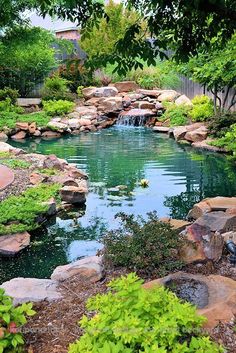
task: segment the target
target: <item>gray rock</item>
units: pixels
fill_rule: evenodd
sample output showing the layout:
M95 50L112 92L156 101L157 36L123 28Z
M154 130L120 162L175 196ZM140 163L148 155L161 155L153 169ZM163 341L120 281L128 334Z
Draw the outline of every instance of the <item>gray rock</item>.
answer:
M74 186L65 186L60 190L60 194L62 201L73 204L80 204L85 203L86 199L86 195L87 191L86 189Z
M212 232L226 233L227 232L232 231L236 229L236 215L232 214L234 215L226 214L225 212L221 211L215 211L206 214L196 220L195 223L196 224L209 227Z
M6 294L12 297L14 305L16 305L28 302L39 302L44 300L51 301L57 300L62 297L57 287L57 282L49 279L25 278L15 278L11 280L2 284L1 286L6 292Z
M103 276L103 272L102 257L92 256L91 256L63 266L58 266L53 272L51 276L51 279L55 281L63 281L73 276L78 275L82 276L86 281L95 282L99 281Z

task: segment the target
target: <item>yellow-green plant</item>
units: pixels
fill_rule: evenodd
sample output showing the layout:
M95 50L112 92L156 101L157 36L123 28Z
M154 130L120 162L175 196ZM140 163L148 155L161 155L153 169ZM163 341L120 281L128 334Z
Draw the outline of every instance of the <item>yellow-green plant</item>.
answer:
M127 276L112 281L108 284L109 290L107 294L99 294L95 297L90 299L87 304L87 308L95 313L91 319L91 315L83 317L80 323L84 331L83 336L76 342L69 347L69 353L172 353L218 353L223 352L223 349L211 341L209 337L203 336L199 333L205 319L201 316L197 315L196 308L189 303L180 301L175 294L160 286L149 289L142 288L143 281L138 278L133 272Z
M46 101L43 101L43 107L46 113L51 116L62 115L66 114L72 111L75 106L75 103L68 101L64 100L52 101L54 100L50 100Z
M208 96L204 95L196 95L192 100L193 106L190 112L189 111L189 115L192 121L203 121L207 120L213 116L214 114L214 107L213 102Z

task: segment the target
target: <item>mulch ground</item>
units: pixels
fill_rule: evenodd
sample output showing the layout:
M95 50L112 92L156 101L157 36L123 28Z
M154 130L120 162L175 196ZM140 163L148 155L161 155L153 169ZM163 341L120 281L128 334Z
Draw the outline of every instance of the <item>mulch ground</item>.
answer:
M86 303L88 298L97 294L106 292L107 289L106 284L113 278L125 273L123 270L107 272L104 280L95 284L93 284L83 281L78 275L62 283L60 290L61 290L64 298L59 301L50 303L46 302L38 303L35 307L37 314L29 320L24 330L27 344L28 353L67 353L69 344L80 338L82 332L78 324L78 322L86 312ZM212 338L227 348L227 353L236 353L236 320L226 324L220 324L210 333ZM225 258L216 265L206 264L199 266L194 265L186 267L184 270L192 273L199 273L207 275L212 274L218 274L230 277L236 280L236 268L231 267Z

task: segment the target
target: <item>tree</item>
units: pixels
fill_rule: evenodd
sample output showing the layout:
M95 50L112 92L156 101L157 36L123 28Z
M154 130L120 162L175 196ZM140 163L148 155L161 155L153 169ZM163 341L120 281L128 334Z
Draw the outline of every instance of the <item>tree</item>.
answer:
M36 5L36 1L32 0L0 0L0 30L4 30L7 26L9 28L17 24L22 24L26 18L24 15L24 11L32 8Z
M1 58L0 69L0 87L3 88L6 86L13 88L18 89L21 95L24 96L28 94L33 87L39 83L41 83L51 70L56 67L55 49L52 46L55 41L54 35L48 31L37 27L32 28L17 26L5 33L0 42L0 54Z
M236 34L234 34L231 40L228 41L223 49L216 46L216 48L212 42L212 48L207 52L201 52L192 58L185 64L179 66L180 72L194 81L199 83L214 95L214 102L215 110L217 109L221 111L232 108L236 103L236 91L235 89L230 102L227 107L227 100L229 96L230 90L236 88ZM221 99L219 93L224 92L225 94L223 99Z
M155 59L158 55L165 56L165 50L171 48L175 50L175 57L179 60L187 60L189 56L196 54L201 47L209 48L212 39L217 36L219 46L226 41L230 39L236 28L236 0L151 0L146 1L134 0L126 0L125 3L128 8L133 8L138 12L139 16L136 22L128 27L123 38L118 40L115 53L102 59L110 62L114 61L118 62L118 70L122 73L134 66L138 67L142 67L142 63L141 59L146 61L149 65L154 64ZM109 18L101 2L90 0L86 1L80 0L41 0L41 12L44 14L57 15L62 18L65 18L78 23L83 27L87 24L92 22L97 24L101 16L107 19ZM140 21L144 19L147 23L150 36L153 40L149 40L144 36L140 36L142 28Z

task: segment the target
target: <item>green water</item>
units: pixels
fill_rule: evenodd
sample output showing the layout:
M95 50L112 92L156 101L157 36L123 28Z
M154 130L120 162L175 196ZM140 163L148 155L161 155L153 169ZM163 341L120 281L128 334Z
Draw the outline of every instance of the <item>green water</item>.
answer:
M12 142L12 145L23 148L28 151L46 154L54 154L75 164L89 174L90 190L85 207L75 211L81 216L76 223L74 214L62 214L53 219L46 229L38 231L32 238L31 246L13 259L0 259L0 282L17 276L48 278L56 266L70 262L82 257L95 254L97 250L101 246L98 240L104 233L106 228L115 227L114 215L119 211L144 215L150 211L156 210L160 217L167 215L176 218L184 218L193 204L206 197L236 195L236 168L225 157L216 154L198 151L188 146L180 145L163 134L155 134L150 130L143 128L114 127L97 133L82 134L78 136L70 136L55 140L28 140L22 143ZM149 179L149 187L144 189L139 186L139 181L143 178ZM114 187L124 184L127 188L119 191Z

